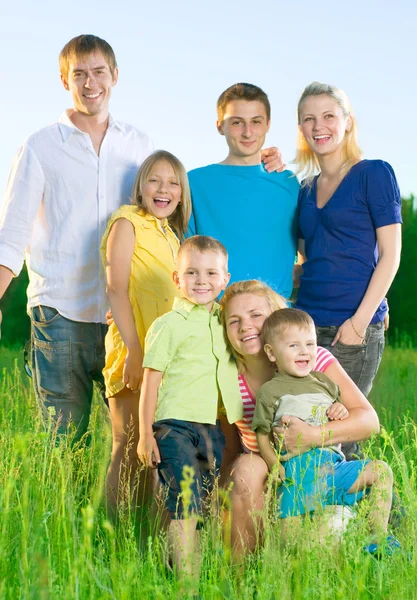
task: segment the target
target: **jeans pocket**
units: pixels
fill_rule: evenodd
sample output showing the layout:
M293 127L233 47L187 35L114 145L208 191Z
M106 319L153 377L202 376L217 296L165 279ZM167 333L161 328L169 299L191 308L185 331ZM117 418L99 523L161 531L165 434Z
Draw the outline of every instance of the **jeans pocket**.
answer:
M61 316L57 309L51 307L39 305L31 308L32 316L32 320L39 325L46 325L50 324Z
M36 382L40 396L44 396L52 395L61 397L70 394L72 390L72 371L71 340L57 341L44 341L33 338L33 354L35 362L34 367L36 370Z

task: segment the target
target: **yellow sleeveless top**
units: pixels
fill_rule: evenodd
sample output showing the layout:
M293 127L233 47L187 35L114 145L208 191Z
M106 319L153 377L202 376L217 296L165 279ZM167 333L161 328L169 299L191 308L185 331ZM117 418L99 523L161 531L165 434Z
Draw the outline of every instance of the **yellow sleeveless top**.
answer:
M123 217L132 223L135 234L135 245L132 259L129 286L129 297L133 311L139 341L143 350L145 337L148 329L155 319L170 311L175 297L180 294L172 280L172 274L175 269L175 262L179 246L179 241L166 220L162 222L136 206L124 205L111 216L101 243L101 255L104 266L106 265L106 247L110 230L115 221ZM124 362L126 357L126 350L120 334L114 321L108 331L105 342L106 356L103 373L105 381L107 397L112 397L124 388L122 378Z

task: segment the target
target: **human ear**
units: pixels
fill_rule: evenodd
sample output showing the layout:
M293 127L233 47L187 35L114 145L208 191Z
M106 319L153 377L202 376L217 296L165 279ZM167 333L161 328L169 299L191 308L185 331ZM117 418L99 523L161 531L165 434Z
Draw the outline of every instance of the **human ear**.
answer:
M223 122L217 121L216 124L217 129L220 135L224 135L223 126Z
M270 344L265 344L264 346L264 350L269 360L274 363L276 362L276 359L273 352L272 348Z
M224 290L227 286L230 280L231 275L230 273L226 273L224 279L224 285L222 286L222 290Z
M174 283L179 290L180 287L180 283L178 273L179 272L175 271L172 274L172 279Z
M67 79L66 79L62 73L60 73L60 78L63 85L66 90L69 91L69 87Z
M112 77L113 81L113 87L118 81L118 69L119 68L115 67Z
M347 119L345 131L348 132L351 130L352 126L352 119L350 115Z

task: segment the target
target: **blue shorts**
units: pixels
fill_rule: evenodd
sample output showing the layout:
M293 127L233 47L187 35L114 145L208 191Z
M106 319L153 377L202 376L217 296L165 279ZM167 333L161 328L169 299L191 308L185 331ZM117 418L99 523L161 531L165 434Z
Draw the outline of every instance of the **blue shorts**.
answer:
M173 519L183 519L185 511L189 515L202 515L202 503L205 496L212 491L214 480L218 476L225 444L224 436L221 430L219 422L214 425L197 423L173 419L156 421L153 426L156 441L159 449L161 461L158 467L159 476L167 493L166 506ZM192 493L187 511L184 510L183 494L181 488L181 483L184 479L183 470L186 466L194 468L194 475L190 488Z
M290 459L284 463L286 478L282 485L280 516L282 518L301 515L314 511L318 508L329 505L353 506L363 496L366 490L348 494L348 491L357 479L369 460L362 461L356 460L347 462L343 457L333 450L316 448Z

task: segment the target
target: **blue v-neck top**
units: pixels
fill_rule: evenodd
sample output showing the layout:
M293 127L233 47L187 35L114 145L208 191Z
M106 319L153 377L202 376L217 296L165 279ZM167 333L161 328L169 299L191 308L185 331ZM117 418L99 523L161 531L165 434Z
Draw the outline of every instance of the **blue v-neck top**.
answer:
M305 240L307 261L304 265L296 306L310 314L318 326L338 326L355 313L364 296L378 261L376 229L396 223L401 223L401 197L393 169L388 163L380 160L363 160L352 167L324 207L318 209L316 195L317 177L311 185L301 188L298 201L300 237ZM382 301L371 322L376 323L382 321L387 310L386 302Z

